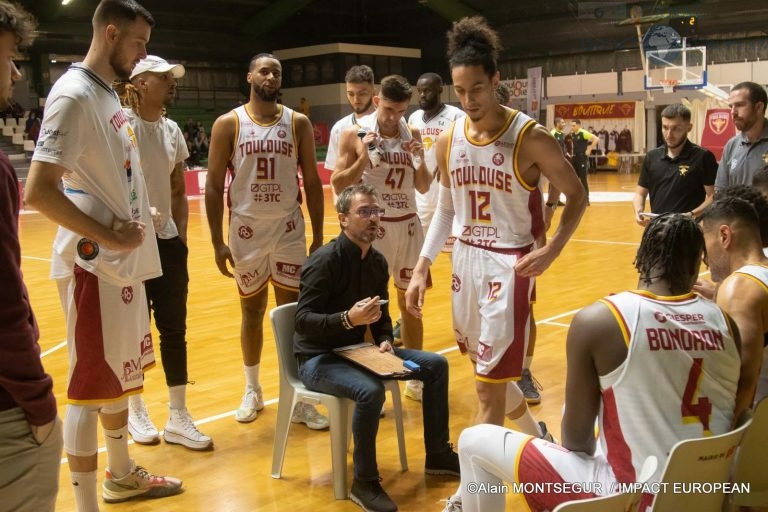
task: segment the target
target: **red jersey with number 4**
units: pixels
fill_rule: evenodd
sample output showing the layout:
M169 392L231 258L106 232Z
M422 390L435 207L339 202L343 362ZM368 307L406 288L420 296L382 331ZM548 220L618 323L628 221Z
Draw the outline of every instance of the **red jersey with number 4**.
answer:
M464 116L457 119L451 129L450 146L448 152L448 168L451 192L455 213L452 233L465 243L491 249L515 249L529 246L543 231L543 208L540 182L530 186L522 180L518 162L519 149L525 135L536 123L533 119L520 112L507 108L506 123L497 134L485 141L474 141L468 134L468 119Z
M740 355L735 345L729 321L717 305L694 294L669 297L657 296L644 291L629 291L610 296L601 300L612 312L624 336L628 351L625 361L611 373L600 377L602 404L599 419L599 442L617 480L626 483L635 482L638 471L647 457L654 454L660 465L651 482L658 481L671 448L680 440L723 434L731 429L738 380L740 373Z

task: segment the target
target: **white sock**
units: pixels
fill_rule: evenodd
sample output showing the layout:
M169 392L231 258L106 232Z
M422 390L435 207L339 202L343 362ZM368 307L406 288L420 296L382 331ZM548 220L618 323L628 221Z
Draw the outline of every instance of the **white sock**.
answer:
M143 403L142 395L140 394L129 395L129 406L131 410L137 410L140 408L142 401Z
M169 387L169 407L172 409L182 409L186 408L185 398L186 396L186 385L181 385Z
M530 369L531 364L532 362L533 356L525 356L523 364L523 368L526 369Z
M111 473L117 478L121 478L131 471L131 462L128 451L128 444L127 440L128 430L127 424L120 428L113 430L103 429L105 443L107 455L107 463Z
M255 390L259 388L259 369L260 365L257 364L252 366L244 366L247 387Z
M525 412L519 417L515 418L511 418L516 424L522 432L532 436L541 437L543 434L539 425L534 418L527 408L526 408Z
M97 477L97 470L87 472L70 472L73 492L75 500L76 508L77 512L98 512L99 510L96 487Z

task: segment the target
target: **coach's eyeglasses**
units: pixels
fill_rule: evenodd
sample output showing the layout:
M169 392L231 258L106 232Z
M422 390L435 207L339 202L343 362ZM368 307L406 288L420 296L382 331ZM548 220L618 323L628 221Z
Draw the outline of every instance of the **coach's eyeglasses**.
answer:
M358 209L356 213L362 218L368 218L372 216L378 217L382 217L385 213L385 209L373 207L374 208L363 207Z

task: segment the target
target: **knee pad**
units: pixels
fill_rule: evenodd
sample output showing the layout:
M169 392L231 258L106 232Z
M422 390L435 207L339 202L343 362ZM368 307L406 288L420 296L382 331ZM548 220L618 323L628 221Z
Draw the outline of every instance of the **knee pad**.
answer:
M506 385L505 412L506 415L516 411L525 400L524 396L522 392L514 381L509 381ZM514 417L519 417L519 414Z
M84 457L96 455L98 450L97 431L99 406L95 405L68 405L64 425L64 448L66 453L76 456Z
M128 397L124 397L119 400L113 401L108 402L101 405L99 412L103 414L110 415L122 413L124 411L128 408Z

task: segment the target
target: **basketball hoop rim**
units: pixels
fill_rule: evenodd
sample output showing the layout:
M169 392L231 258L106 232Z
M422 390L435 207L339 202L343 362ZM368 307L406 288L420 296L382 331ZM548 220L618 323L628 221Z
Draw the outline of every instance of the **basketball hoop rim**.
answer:
M665 93L671 93L675 91L675 89L679 83L679 80L673 79L662 79L658 81Z

